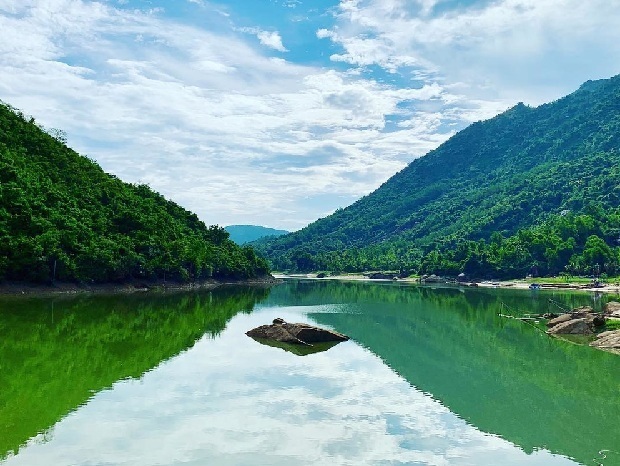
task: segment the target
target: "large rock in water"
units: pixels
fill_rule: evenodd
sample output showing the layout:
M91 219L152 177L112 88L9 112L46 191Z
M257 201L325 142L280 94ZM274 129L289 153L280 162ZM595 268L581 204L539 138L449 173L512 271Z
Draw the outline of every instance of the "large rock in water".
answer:
M288 323L279 318L274 320L272 325L263 325L248 331L246 335L256 339L266 339L286 343L309 345L313 343L334 342L347 341L349 337L334 331L313 326L309 324L301 323Z
M612 301L609 302L605 304L603 309L605 314L615 317L620 317L620 302Z
M554 318L549 320L546 327L550 328L554 327L559 324L572 320L573 318L571 314L566 313Z
M589 335L594 334L590 325L587 318L578 318L559 323L555 325L546 332L549 334L562 334L585 335Z
M597 335L597 339L589 344L591 346L610 351L620 353L620 330L613 331L609 331L603 332Z
M572 312L564 314L550 320L547 324L548 329L547 333L553 335L569 334L576 335L592 335L596 329L605 325L605 319L603 315L597 314L589 305L581 308L575 308Z

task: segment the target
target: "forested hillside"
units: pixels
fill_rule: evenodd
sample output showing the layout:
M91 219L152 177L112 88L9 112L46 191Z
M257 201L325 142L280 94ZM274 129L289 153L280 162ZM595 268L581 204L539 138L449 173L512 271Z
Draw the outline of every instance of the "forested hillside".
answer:
M266 262L256 256L253 249L239 247L228 238L228 233L218 226L208 227L193 214L165 199L145 185L128 184L105 172L94 162L68 148L61 139L50 136L31 118L27 118L6 104L0 103L0 280L25 281L44 283L56 280L83 282L114 282L135 279L163 279L187 281L211 278L219 279L256 277L269 273Z
M405 269L425 273L469 273L484 276L516 276L531 272L543 274L565 272L590 274L596 265L602 273L618 272L618 242L620 231L620 75L610 79L586 82L575 92L555 102L532 108L521 103L492 119L471 125L425 156L414 161L375 191L354 204L287 236L260 243L258 247L278 269L323 270Z
M223 228L230 234L230 239L240 245L242 245L266 237L274 237L281 236L288 233L288 231L253 225L230 225Z

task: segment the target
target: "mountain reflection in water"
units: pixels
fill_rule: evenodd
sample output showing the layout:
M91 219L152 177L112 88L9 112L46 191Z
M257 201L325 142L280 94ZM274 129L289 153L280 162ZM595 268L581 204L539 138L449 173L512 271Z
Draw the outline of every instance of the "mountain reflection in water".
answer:
M598 307L611 297L604 296L594 303L588 294L469 289L434 289L390 283L352 283L291 281L267 291L234 289L202 294L153 295L43 300L0 300L0 363L0 453L15 451L4 462L8 466L128 464L155 465L323 464L344 465L559 465L591 464L618 465L620 357L549 338L521 322L497 317L502 302L521 312L546 312L549 296L569 308L591 303ZM276 317L321 325L349 335L352 340L304 357L254 342L244 332Z

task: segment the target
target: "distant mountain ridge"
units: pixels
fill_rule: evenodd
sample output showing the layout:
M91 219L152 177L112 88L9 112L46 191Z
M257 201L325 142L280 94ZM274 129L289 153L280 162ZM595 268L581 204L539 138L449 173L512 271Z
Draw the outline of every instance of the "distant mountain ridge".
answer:
M253 225L230 225L223 228L229 233L231 240L240 245L244 244L268 237L285 235L289 233L288 231Z
M489 241L494 234L507 238L523 229L534 228L560 214L590 214L600 209L607 214L620 205L620 75L609 79L586 82L575 92L554 102L531 108L522 103L489 120L472 124L426 155L415 160L372 193L353 204L288 236L271 240L259 245L260 250L280 269L337 268L361 269L366 268L406 267L421 271L433 269L423 262L430 252L444 254L464 241ZM591 232L600 236L613 248L613 233L598 231L594 227ZM573 253L580 254L582 245L576 243ZM616 227L612 221L605 229L612 230ZM532 263L542 262L532 255Z

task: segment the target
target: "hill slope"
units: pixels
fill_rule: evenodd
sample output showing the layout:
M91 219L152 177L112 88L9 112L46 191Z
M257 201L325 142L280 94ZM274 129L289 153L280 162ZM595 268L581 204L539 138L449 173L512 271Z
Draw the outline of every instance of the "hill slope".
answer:
M224 229L214 226L208 227L193 214L165 199L145 185L128 184L104 172L97 164L73 151L41 129L32 118L27 119L19 112L0 102L0 278L17 281L48 282L53 280L95 282L125 281L133 278L146 279L165 278L182 281L207 278L247 278L267 274L268 265L249 248L240 248L230 240Z
M261 226L249 225L230 225L223 228L229 233L231 240L240 245L254 241L266 237L274 237L285 235L289 233L288 231L275 229Z
M395 175L374 192L354 204L285 237L262 243L260 248L278 268L352 268L404 266L424 271L424 258L432 251L446 253L465 241L489 240L494 233L507 238L521 230L539 226L561 213L575 215L604 211L606 215L620 204L620 75L610 79L585 83L575 92L557 101L534 108L520 104L489 120L473 124Z

